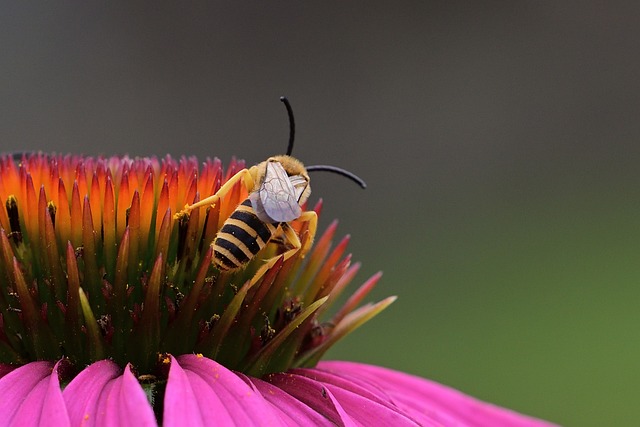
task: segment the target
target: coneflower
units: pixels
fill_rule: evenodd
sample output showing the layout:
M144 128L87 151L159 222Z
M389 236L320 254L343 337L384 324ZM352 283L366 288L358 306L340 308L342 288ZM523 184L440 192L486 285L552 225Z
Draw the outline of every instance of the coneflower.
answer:
M237 185L218 203L190 211L188 215L175 215L186 206L215 193L225 181L245 167L242 161L232 161L225 171L217 158L200 164L195 158L97 158L68 155L27 154L0 158L0 425L86 426L97 425L163 425L167 426L248 425L428 425L541 426L549 424L475 400L444 386L406 374L364 364L320 360L329 347L390 305L395 298L361 304L381 276L377 273L355 290L342 306L334 307L360 268L346 252L348 236L334 245L335 222L318 238L306 222L294 221L290 224L305 247L286 260L281 257L283 242L275 239L242 269L223 272L214 267L212 243L222 224L248 195L243 185ZM277 259L270 268L262 268L265 259ZM312 210L320 213L320 202Z

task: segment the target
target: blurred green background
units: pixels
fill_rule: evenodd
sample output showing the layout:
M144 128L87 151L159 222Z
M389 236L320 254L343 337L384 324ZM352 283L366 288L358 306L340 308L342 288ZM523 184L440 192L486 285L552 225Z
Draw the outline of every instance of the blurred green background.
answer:
M321 196L326 200L322 224L340 217L339 232L351 234L354 257L364 263L360 281L381 268L385 274L373 298L396 294L400 299L376 319L338 345L329 356L379 364L431 378L488 401L569 426L637 425L640 346L638 339L640 288L640 4L611 1L468 1L327 1L256 1L190 6L53 3L46 7L3 3L0 18L0 151L37 150L102 154L218 156L226 161L234 154L253 164L285 150L289 127L278 95L289 95L297 118L298 136L294 154L309 164L327 163L346 167L369 181L366 192L333 175L314 175L312 200Z

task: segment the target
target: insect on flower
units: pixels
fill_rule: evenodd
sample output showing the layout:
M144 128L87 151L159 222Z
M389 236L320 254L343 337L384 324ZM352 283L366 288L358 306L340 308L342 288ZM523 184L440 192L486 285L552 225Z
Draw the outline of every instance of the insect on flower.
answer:
M311 192L308 172L319 171L329 171L345 176L366 189L366 183L354 174L338 167L326 165L315 165L306 167L298 160L291 156L295 135L295 123L291 106L286 97L280 97L288 112L290 128L289 144L286 155L274 156L248 169L243 169L232 177L214 194L194 204L186 206L177 216L188 214L192 209L215 204L229 192L237 182L241 181L249 193L248 197L242 202L223 224L212 244L214 251L213 263L220 271L233 271L244 267L276 236L289 243L291 247L282 254L267 260L263 268L269 268L283 255L285 261L302 248L304 254L311 244L311 240L303 248L299 237L289 223L295 220L307 222L311 237L315 234L317 223L317 215L314 211L303 212L301 207L307 200Z

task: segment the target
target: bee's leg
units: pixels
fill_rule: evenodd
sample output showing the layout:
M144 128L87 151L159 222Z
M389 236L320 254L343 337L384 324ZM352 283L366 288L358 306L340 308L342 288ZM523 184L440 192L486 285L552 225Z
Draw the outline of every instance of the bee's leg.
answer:
M279 255L269 259L258 269L252 280L252 285L262 277L266 271L273 267L280 258L283 257L285 262L300 250L303 258L311 248L317 228L317 214L313 211L306 211L297 219L304 222L308 222L307 232L309 233L309 237L303 246L295 230L287 223L280 224L285 239L292 245L292 248Z
M292 228L288 226L288 231L284 230L285 234L291 243L295 244L292 240L294 236L297 240L297 245L301 248L302 256L305 256L308 251L310 250L314 240L317 229L317 223L318 219L317 215L315 211L305 211L298 219L298 221L307 222L307 233L309 234L309 238L306 241L303 248L298 236Z
M248 169L242 169L221 186L219 190L214 194L198 202L191 205L187 205L173 217L178 218L182 216L187 215L194 209L206 206L214 205L230 191L238 181L242 181L246 189L250 192L253 190L254 185L254 181L252 176Z

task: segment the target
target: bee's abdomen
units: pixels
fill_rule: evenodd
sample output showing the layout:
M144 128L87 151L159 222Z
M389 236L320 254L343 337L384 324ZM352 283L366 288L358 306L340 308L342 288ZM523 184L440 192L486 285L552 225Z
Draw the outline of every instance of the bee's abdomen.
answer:
M265 223L258 218L252 209L250 200L247 198L229 217L218 232L213 244L214 254L214 262L217 268L224 271L237 269L245 266L266 244L270 240L278 225Z

